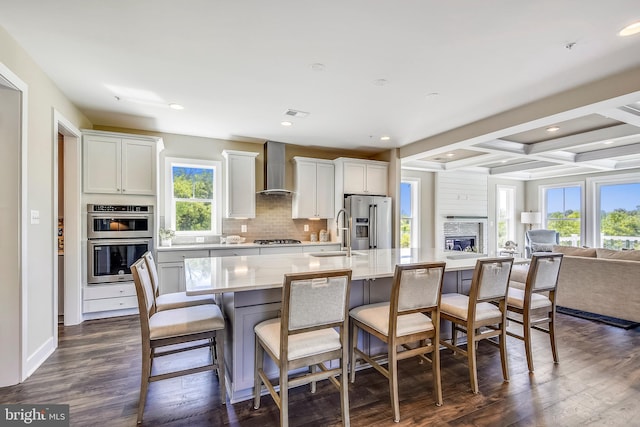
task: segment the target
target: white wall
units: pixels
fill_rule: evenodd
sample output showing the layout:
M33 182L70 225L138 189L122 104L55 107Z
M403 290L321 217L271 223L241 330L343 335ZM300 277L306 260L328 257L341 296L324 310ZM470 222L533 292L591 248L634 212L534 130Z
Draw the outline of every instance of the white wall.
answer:
M29 253L26 267L27 273L26 286L26 323L25 327L26 353L22 358L29 361L32 366L38 366L48 346L53 345L55 328L53 316L54 304L54 251L57 245L57 213L53 211L53 145L52 136L54 108L62 114L75 126L79 128L91 127L91 123L58 89L18 44L0 26L0 62L15 74L28 86L27 137L27 178L25 184L27 210L37 210L40 214L40 223L36 225L26 224L26 242ZM0 322L4 326L12 323L14 314L8 307L20 304L19 300L1 299ZM3 342L1 352L19 344L14 342ZM3 248L0 254L0 260L10 255ZM19 286L15 283L2 283L3 286Z

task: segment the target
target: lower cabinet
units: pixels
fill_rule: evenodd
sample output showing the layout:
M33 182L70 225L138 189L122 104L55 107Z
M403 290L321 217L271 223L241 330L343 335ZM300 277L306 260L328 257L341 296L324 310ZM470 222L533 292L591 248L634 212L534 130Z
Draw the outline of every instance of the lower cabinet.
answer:
M89 285L84 287L83 292L83 313L91 313L130 309L137 309L137 298L134 282L99 285Z
M164 251L159 251L156 258L157 262L158 282L159 294L179 292L185 292L184 259L189 258L209 257L209 250L203 249L199 250L186 250Z

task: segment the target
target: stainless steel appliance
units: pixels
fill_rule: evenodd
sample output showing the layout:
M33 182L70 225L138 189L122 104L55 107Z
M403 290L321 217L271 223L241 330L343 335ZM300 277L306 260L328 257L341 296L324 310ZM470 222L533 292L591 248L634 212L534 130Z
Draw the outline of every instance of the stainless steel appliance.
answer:
M345 209L347 213L347 218L351 219L351 236L350 241L352 249L380 249L391 248L391 238L392 234L391 223L391 197L352 195L345 198Z
M88 248L87 281L90 284L133 281L130 266L147 251L153 250L153 207L144 205L88 205L87 224Z

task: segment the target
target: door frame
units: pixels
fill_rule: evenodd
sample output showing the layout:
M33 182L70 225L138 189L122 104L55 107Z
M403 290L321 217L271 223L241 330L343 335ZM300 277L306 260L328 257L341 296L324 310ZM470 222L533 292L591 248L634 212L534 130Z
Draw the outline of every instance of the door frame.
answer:
M83 320L82 312L81 235L81 181L80 177L81 165L81 131L76 127L58 111L53 108L52 149L52 222L51 227L54 245L53 252L53 335L56 348L58 341L58 253L57 249L58 181L59 160L58 155L58 133L62 134L64 138L64 223L64 303L65 310L64 326L80 324Z

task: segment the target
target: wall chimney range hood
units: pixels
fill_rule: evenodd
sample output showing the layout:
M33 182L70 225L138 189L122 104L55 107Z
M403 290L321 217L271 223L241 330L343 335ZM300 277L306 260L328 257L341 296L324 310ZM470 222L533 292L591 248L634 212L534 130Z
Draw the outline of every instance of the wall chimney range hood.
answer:
M264 176L265 190L257 192L260 194L271 195L276 195L291 194L290 190L285 189L285 144L283 143L272 141L267 141L264 145L264 155L265 161Z

